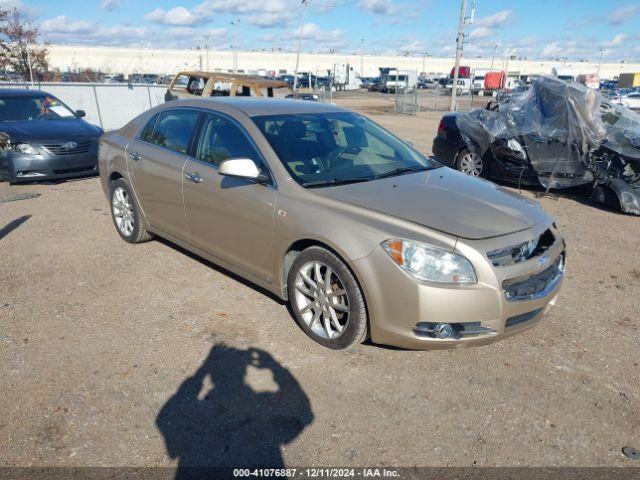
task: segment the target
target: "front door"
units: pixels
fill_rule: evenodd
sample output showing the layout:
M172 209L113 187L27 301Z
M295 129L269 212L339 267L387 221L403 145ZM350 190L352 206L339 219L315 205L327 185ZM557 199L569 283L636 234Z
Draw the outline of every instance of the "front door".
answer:
M189 232L189 242L200 249L266 281L272 281L272 239L276 190L272 185L256 183L248 180L219 175L218 168L221 161L230 158L250 158L260 165L264 165L262 157L242 127L232 119L219 114L206 114L199 133L194 159L189 158L184 168L183 185L185 209Z
M182 173L187 157L187 152L194 135L197 122L200 112L186 109L171 109L163 111L151 118L140 134L127 148L127 161L130 179L145 216L151 227L181 239L187 240L187 227L182 197Z

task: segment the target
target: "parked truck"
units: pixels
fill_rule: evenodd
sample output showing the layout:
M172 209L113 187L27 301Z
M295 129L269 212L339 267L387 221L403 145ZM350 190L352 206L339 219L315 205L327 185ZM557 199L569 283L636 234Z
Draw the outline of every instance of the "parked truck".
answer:
M487 72L484 78L484 94L492 95L493 93L504 89L506 81L506 73L503 71L491 71Z
M640 86L640 71L635 73L621 73L618 78L617 84L617 88L632 88Z
M480 96L484 95L485 91L485 80L486 74L490 72L487 70L475 69L472 74L472 92Z
M418 74L417 71L411 70L398 70L394 69L389 71L386 83L386 91L393 93L397 90L404 90L411 91L415 89L417 85Z
M361 87L360 74L348 63L346 64L335 64L333 70L333 85L336 90L357 90Z

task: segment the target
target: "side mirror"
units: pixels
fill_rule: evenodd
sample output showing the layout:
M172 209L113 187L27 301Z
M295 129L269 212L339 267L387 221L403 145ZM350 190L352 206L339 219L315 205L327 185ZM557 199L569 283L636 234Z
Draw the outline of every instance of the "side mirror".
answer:
M252 180L258 183L265 183L270 178L262 173L254 161L248 158L235 158L233 159L228 159L221 162L219 166L219 174L222 175L247 179Z
M75 112L78 117L82 118L86 116L86 112L83 110L76 110L76 112Z

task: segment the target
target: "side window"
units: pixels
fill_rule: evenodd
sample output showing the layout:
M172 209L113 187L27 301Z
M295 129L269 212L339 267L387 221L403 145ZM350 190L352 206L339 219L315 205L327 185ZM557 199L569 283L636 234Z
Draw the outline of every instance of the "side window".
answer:
M208 114L205 121L202 126L196 156L198 160L209 163L217 167L224 160L231 158L249 158L259 163L261 159L255 149L241 129L234 123L220 116L216 115Z
M199 116L199 112L190 110L167 110L160 113L149 142L155 145L172 150L179 153L187 153L188 146Z
M160 114L155 114L147 123L140 133L138 138L143 141L148 143L152 143L153 130L159 115Z

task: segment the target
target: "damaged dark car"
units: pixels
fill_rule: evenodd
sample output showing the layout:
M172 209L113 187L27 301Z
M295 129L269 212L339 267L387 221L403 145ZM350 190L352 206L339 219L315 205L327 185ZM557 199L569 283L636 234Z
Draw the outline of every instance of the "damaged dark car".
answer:
M611 103L594 90L573 82L567 82L551 77L539 77L526 92L515 95L506 95L488 104L486 108L464 113L445 114L440 123L433 145L433 151L438 160L467 174L529 186L541 186L551 190L582 186L589 188L594 199L630 214L640 215L640 116L627 108Z

